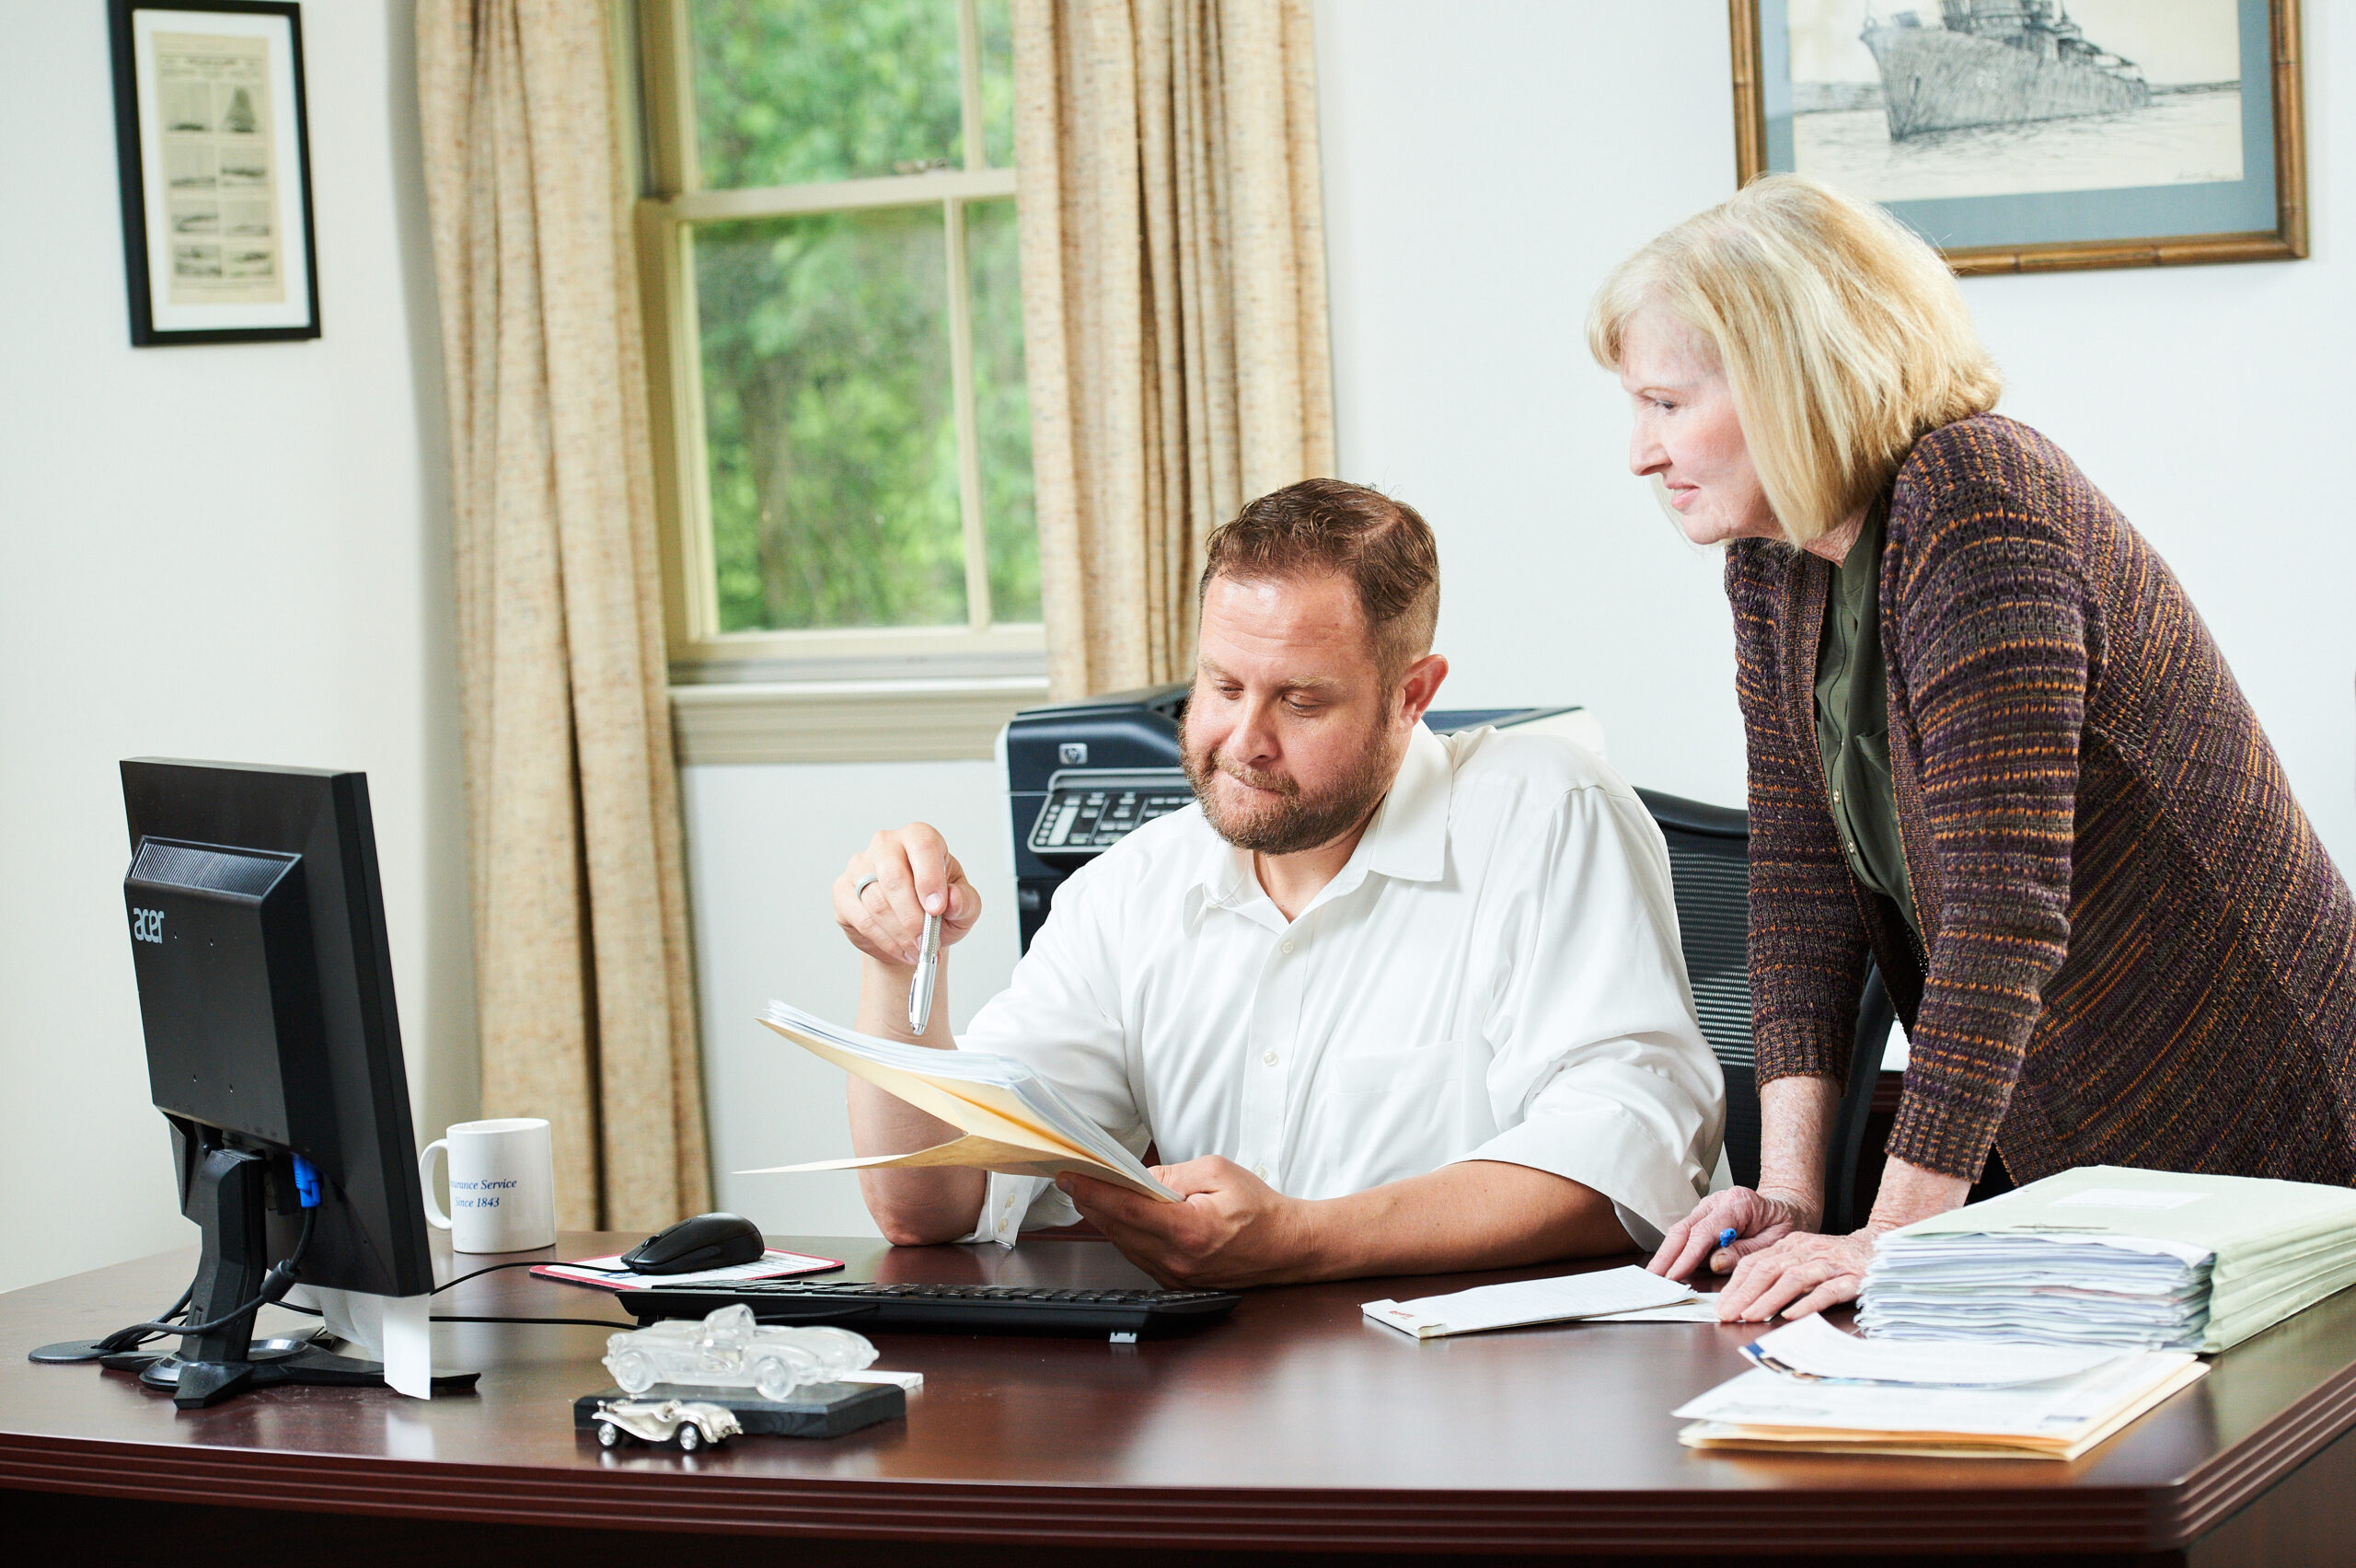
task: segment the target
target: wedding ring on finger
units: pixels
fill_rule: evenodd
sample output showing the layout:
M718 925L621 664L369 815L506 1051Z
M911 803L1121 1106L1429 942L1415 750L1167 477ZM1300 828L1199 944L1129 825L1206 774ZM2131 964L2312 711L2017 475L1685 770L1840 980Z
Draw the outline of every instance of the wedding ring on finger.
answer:
M863 903L863 894L868 888L881 880L880 873L869 872L859 879L854 887L854 899Z

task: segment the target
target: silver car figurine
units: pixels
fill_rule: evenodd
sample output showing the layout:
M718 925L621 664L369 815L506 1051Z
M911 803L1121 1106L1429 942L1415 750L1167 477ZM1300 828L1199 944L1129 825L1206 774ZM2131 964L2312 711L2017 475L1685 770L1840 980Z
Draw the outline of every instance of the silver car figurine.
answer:
M623 1391L640 1395L660 1383L709 1387L750 1387L767 1400L784 1402L802 1386L831 1381L871 1366L876 1358L874 1347L860 1334L826 1327L764 1327L756 1323L749 1308L738 1303L714 1311L702 1320L671 1320L610 1336L604 1362Z
M735 1414L724 1407L710 1402L672 1400L657 1401L629 1400L601 1401L594 1417L598 1443L608 1450L631 1441L652 1445L676 1444L682 1452L692 1452L708 1445L718 1445L744 1431Z

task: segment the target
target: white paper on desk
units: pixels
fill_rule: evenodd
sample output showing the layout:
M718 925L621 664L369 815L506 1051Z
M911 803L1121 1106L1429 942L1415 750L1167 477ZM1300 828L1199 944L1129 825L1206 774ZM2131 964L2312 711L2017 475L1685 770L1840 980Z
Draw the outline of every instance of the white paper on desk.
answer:
M1561 1320L1577 1320L1681 1303L1693 1295L1690 1288L1632 1265L1611 1270L1484 1286L1403 1302L1387 1299L1361 1304L1367 1318L1419 1339Z
M2077 1377L2009 1388L1933 1388L1888 1384L1804 1381L1759 1368L1747 1372L1680 1406L1671 1413L1679 1417L1745 1426L1820 1428L1859 1433L1927 1433L2015 1436L2067 1435L2199 1364L2189 1353L2143 1351L2122 1355Z
M383 1366L386 1383L398 1392L422 1400L430 1400L432 1389L431 1297L427 1295L396 1297L317 1286L304 1286L320 1309L325 1326L338 1337L359 1345Z
M616 1290L642 1289L653 1285L685 1285L780 1278L842 1268L841 1261L769 1249L756 1262L709 1270L658 1275L622 1271L618 1255L538 1265L530 1271L535 1276Z
M1804 1379L1837 1379L1923 1387L1997 1388L2045 1382L2084 1375L2127 1354L2115 1346L2061 1345L1980 1341L1869 1340L1844 1333L1816 1314L1774 1330L1742 1348L1744 1355L1767 1370Z
M1715 1297L1698 1296L1690 1300L1628 1311L1597 1314L1580 1320L1600 1323L1719 1323Z

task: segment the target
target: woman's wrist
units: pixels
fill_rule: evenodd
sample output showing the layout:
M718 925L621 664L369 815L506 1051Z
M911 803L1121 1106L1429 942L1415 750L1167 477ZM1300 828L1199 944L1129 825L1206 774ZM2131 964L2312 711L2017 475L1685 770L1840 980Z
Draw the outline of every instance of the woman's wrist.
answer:
M1821 1221L1821 1200L1812 1197L1803 1187L1762 1175L1760 1183L1753 1190L1761 1196L1777 1205L1796 1230L1815 1232Z
M1752 1189L1782 1205L1796 1229L1815 1232L1821 1224L1823 1210L1824 1151L1838 1100L1839 1086L1828 1078L1792 1074L1761 1086L1761 1136L1760 1178Z
M1894 1156L1886 1160L1879 1191L1865 1228L1876 1236L1961 1206L1968 1198L1971 1183L1968 1178L1946 1175L1916 1166Z

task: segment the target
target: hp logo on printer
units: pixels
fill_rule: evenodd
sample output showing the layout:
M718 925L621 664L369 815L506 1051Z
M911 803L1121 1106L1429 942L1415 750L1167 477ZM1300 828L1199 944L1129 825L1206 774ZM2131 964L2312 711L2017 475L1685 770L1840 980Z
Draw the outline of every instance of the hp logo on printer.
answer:
M140 909L133 907L133 940L158 944L162 943L161 928L166 914L161 910Z
M1059 744L1058 750L1059 762L1064 766L1070 767L1085 766L1088 762L1089 747L1085 742L1066 742Z

